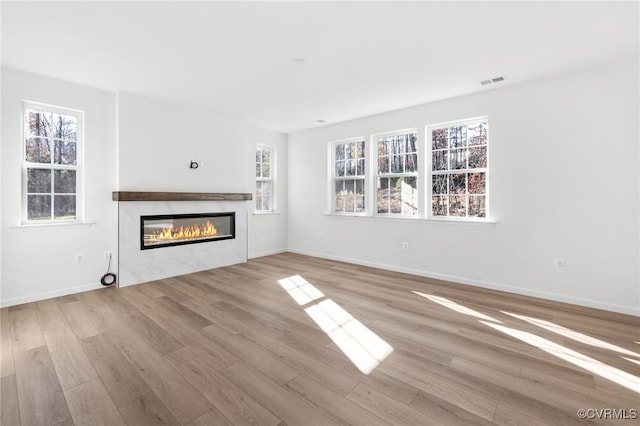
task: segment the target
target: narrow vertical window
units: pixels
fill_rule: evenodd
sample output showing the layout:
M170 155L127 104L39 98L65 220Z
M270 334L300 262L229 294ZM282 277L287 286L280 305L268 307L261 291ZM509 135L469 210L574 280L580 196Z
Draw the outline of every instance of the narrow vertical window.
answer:
M82 194L80 190L81 176L81 157L83 118L83 112L24 102L23 107L23 144L24 148L23 177L23 222L50 221L74 221L81 220L81 208Z
M264 145L258 145L256 151L256 177L255 212L274 212L276 209L275 186L275 175L276 171L275 152L275 147Z
M417 143L417 132L413 130L390 134L374 136L377 149L376 196L378 214L408 216L418 216L418 166Z
M338 213L365 213L365 169L366 165L365 142L362 138L357 140L334 142L332 144L333 150L333 176L332 180L333 186L333 212Z
M427 145L431 147L429 174L431 190L429 216L434 217L469 218L486 218L488 214L488 202L487 198L488 188L488 122L485 118L448 123L443 125L427 126Z

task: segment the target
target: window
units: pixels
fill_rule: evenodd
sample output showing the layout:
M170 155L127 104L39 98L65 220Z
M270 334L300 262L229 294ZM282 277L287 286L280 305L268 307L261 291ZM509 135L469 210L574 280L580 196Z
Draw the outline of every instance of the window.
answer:
M332 143L333 149L333 186L334 190L333 195L333 211L336 213L365 213L365 169L366 165L365 144L364 138L355 140L336 142Z
M489 206L488 117L477 117L426 126L424 136L415 128L371 135L370 140L366 142L364 137L328 142L328 211L332 214L400 218L447 219L461 221L488 222Z
M417 189L418 175L417 132L414 130L391 134L375 136L377 151L377 172L376 176L377 200L377 213L395 215L414 216L418 215L418 193Z
M255 199L256 203L255 212L275 212L276 208L275 187L275 174L276 170L275 147L264 145L258 145L256 151L256 194Z
M83 112L24 102L23 107L23 134L24 148L23 177L23 222L50 221L72 221L81 220L81 193L82 171L80 162L82 142Z
M431 183L431 191L429 217L486 218L488 213L488 204L487 200L488 184L487 174L488 168L488 120L484 118L454 122L441 125L427 126L427 143L431 148L430 161L431 165L429 174Z

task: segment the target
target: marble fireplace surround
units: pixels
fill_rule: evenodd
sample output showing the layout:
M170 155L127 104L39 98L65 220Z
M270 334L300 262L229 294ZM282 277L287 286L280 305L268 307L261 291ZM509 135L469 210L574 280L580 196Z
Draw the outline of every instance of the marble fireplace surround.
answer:
M247 244L248 202L252 199L252 195L247 193L211 193L115 191L111 198L118 203L118 285L122 287L229 265L247 261ZM212 241L197 244L183 245L147 250L140 250L140 216L147 215L201 213L217 213L220 212L235 212L236 230L236 239Z

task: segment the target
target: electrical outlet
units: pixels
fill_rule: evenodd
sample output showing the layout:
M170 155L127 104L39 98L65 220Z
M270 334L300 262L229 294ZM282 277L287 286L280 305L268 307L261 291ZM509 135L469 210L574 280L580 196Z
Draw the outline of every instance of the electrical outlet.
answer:
M112 257L112 252L110 251L104 251L103 256L103 260L110 260Z
M555 258L554 261L554 267L559 270L564 270L566 265L565 264L565 260L562 258Z
M322 240L324 240L324 233L321 232L319 235L319 239Z
M81 263L82 259L82 254L75 254L74 257L74 262L77 264Z
M409 250L409 243L407 242L403 242L402 245L402 250L406 251Z

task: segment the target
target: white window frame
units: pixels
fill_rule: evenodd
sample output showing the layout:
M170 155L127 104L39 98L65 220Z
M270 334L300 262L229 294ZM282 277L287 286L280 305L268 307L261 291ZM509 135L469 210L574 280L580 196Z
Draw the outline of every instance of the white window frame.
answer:
M21 133L22 139L21 147L22 151L22 168L21 172L22 194L22 225L28 225L67 224L84 223L84 143L84 111L29 101L23 101L21 113L22 129ZM27 110L36 110L73 116L77 119L76 134L76 165L69 165L53 164L54 156L52 151L50 163L36 163L27 161L26 157L28 133L25 123ZM76 172L76 190L75 194L76 200L75 219L55 219L55 183L52 178L51 187L51 213L49 219L28 219L28 175L27 168L35 168L53 170L72 170Z
M488 116L476 117L429 125L425 126L425 146L427 154L426 159L426 195L425 212L424 217L431 220L464 221L489 222L490 213L489 196L490 181L489 177L490 163L489 141L490 137L489 122ZM468 126L486 121L487 127L486 150L486 156L487 162L485 167L479 168L468 168L468 154L466 160L466 167L458 169L450 169L439 171L434 171L432 166L434 151L439 151L433 149L432 131L464 125ZM468 216L469 211L468 200L470 195L467 181L466 185L465 196L466 204L465 209L467 216L453 216L449 214L449 207L447 207L447 215L433 215L433 177L436 175L449 175L467 173L475 173L485 173L485 187L484 191L485 211L484 216ZM449 153L451 147L447 147Z
M257 182L270 182L271 194L271 203L269 209L258 209L254 201L254 214L268 214L277 213L277 151L275 146L264 144L256 144L256 155L258 151L270 151L269 161L270 177L256 176L256 187L254 191L254 195L257 199ZM256 165L258 164L256 160Z
M374 203L372 210L375 216L393 217L414 218L420 217L420 193L421 189L420 174L420 141L417 129L413 128L383 133L371 136L371 146L370 151L375 153L374 158L374 169L372 185L374 189L373 193ZM407 214L403 205L400 212L378 212L378 185L379 179L400 178L405 178L412 177L416 179L415 206L415 210L412 214ZM392 172L390 163L389 165L389 171L385 173L380 173L379 142L384 138L391 138L397 136L405 136L408 135L415 135L415 171L407 173L406 168L401 172Z
M368 186L371 164L369 152L369 144L365 137L354 137L354 138L332 141L328 143L329 155L328 171L330 190L326 192L331 196L328 203L330 210L330 214L346 216L370 216L370 190ZM364 159L364 169L365 173L361 175L343 176L336 176L336 146L347 144L356 143L361 141L364 145L363 149ZM336 211L336 192L335 190L337 181L345 181L347 180L362 181L362 188L364 192L363 198L364 206L363 211ZM359 169L356 166L356 171ZM354 201L354 206L357 204Z

